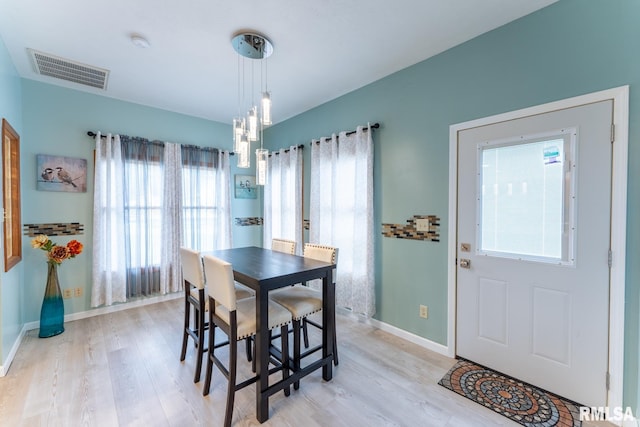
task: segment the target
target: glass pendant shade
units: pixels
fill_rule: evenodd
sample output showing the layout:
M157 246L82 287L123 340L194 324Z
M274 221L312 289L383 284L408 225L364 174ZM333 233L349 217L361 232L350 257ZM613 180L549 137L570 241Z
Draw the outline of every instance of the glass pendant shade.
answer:
M256 150L256 185L265 185L267 181L268 152L268 150L261 148Z
M243 134L240 139L239 148L237 151L238 157L238 161L237 168L250 168L250 158L249 151L250 143L246 134Z
M233 118L234 146L234 151L240 151L240 142L241 138L245 131L245 125L244 118Z
M258 141L258 127L257 108L254 106L249 110L248 115L248 137L249 141Z
M271 103L270 92L266 91L267 92L263 92L262 99L262 116L261 118L263 126L269 126L272 124L271 117Z

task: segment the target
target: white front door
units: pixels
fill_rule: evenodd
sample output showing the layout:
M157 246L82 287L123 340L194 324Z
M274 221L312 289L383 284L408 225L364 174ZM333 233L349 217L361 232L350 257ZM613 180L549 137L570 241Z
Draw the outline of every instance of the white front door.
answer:
M612 101L609 100L464 130L458 133L457 348L458 355L588 406L604 406L607 402L606 382L608 354L610 214L611 209Z

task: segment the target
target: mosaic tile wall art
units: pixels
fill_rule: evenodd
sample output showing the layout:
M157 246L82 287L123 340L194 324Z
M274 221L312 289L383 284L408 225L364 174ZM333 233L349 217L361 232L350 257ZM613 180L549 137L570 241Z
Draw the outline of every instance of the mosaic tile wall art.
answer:
M396 224L382 223L382 234L384 237L417 240L424 240L438 242L440 237L439 231L440 223L440 218L434 215L414 215L411 219L407 220L407 224ZM424 230L418 231L418 222L423 222L426 221L426 229Z
M263 225L263 218L259 217L240 217L234 219L234 224L238 226L259 226Z
M84 231L84 225L79 223L45 223L43 224L24 224L24 235L32 237L40 234L44 234L48 236L82 235Z

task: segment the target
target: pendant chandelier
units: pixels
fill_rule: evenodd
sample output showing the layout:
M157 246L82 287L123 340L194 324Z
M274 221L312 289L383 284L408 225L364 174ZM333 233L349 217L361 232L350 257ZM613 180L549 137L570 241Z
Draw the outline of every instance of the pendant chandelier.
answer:
M238 54L238 112L232 123L234 143L234 150L238 156L238 168L250 168L250 148L251 142L260 141L260 147L256 151L256 184L261 185L266 184L268 154L268 150L263 148L263 131L265 127L271 125L271 98L267 83L267 58L273 53L273 47L270 41L265 37L256 33L241 32L232 37L232 46ZM259 94L260 108L256 100L256 94ZM258 65L259 78L256 78L256 65ZM256 91L256 80L259 87Z

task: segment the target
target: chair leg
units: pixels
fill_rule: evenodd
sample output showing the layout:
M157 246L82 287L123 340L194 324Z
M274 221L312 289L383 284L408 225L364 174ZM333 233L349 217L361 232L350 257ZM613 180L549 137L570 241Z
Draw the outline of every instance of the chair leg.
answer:
M199 310L198 308L194 306L194 330L196 334L196 336L199 336L200 326ZM194 340L194 347L196 347L197 349L198 341Z
M238 343L233 332L229 338L230 343L229 356L229 375L228 382L227 401L224 425L226 427L230 427L232 419L236 385L237 363L237 347Z
M283 376L283 380L286 380L289 376L289 360L288 329L288 325L281 326L281 350L282 360L281 360ZM285 396L289 396L291 391L290 386L287 386L284 390Z
M246 343L246 353L247 361L250 362L252 361L252 349L251 351L252 344L252 339L253 338L249 337L245 339Z
M302 321L302 331L303 329L304 342L305 348L309 348L308 326L307 323L306 318L303 318Z
M335 367L339 364L338 356L337 335L336 320L335 315L334 313L333 326L333 361Z
M255 342L252 349L252 357L251 362L252 372L255 373L256 373L256 349Z
M212 371L214 360L214 354L215 344L214 339L215 331L215 327L210 316L209 323L209 342L207 356L207 360L205 381L203 389L203 396L207 396L209 394L211 381L212 377Z
M333 340L332 344L333 348L333 363L336 367L339 363L338 354L337 337L335 316L334 314L333 327ZM305 347L308 348L309 346L307 328L307 321L304 317L302 324L302 328L305 341Z
M293 320L293 336L294 344L293 357L294 373L300 370L300 328L300 320ZM294 383L294 390L299 390L299 380Z
M195 310L197 314L196 318L198 342L197 345L197 353L196 368L194 378L194 383L198 383L200 380L202 365L202 361L204 352L205 332L204 324L205 324L204 318L204 314L203 310L199 309Z
M186 356L186 351L187 347L188 337L187 329L189 328L190 318L190 310L191 304L185 296L185 315L184 320L183 337L180 361L184 361Z

